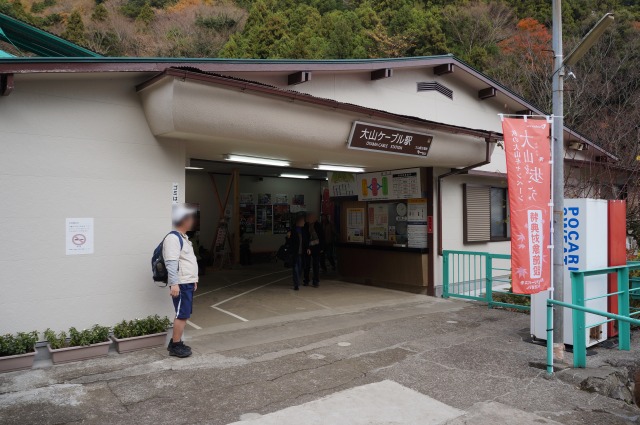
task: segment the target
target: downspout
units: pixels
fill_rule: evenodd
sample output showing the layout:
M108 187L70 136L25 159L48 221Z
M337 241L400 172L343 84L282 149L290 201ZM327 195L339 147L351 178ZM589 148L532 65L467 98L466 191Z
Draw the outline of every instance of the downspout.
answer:
M437 187L438 209L437 220L438 242L438 255L443 256L442 229L442 198L441 183L443 179L451 176L463 174L475 168L489 164L491 161L491 153L490 144L495 142L493 137L490 135L485 139L486 145L486 150L485 159L478 163L459 169L454 169L447 173L438 176Z

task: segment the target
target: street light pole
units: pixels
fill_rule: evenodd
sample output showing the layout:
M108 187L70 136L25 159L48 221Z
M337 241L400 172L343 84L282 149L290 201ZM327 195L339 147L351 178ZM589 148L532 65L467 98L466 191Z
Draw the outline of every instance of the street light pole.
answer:
M564 130L563 93L564 79L562 29L561 0L552 0L552 47L554 54L554 71L552 79L552 105L553 124L552 128L553 146L553 212L554 227L553 242L553 299L564 302L564 246L563 223L564 195ZM554 331L553 335L554 359L564 360L564 330L563 309L557 306L554 315L553 325Z
M564 295L564 239L563 224L564 196L564 114L563 99L565 66L572 66L583 57L586 52L595 44L614 21L614 13L608 13L603 16L565 59L563 53L561 0L552 0L552 46L554 54L554 61L552 81L552 104L553 126L552 132L553 142L553 216L554 223L553 246L553 300L565 302ZM553 320L554 336L553 341L554 357L560 361L564 360L564 325L563 308L556 307Z

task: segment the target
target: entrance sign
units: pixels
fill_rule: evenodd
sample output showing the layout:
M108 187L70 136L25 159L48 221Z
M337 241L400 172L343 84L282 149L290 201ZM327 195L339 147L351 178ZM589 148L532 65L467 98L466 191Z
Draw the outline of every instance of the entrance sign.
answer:
M380 152L400 155L415 156L421 156L426 157L429 151L432 142L433 136L425 133L411 131L356 121L354 121L348 142L348 148L353 149Z
M71 255L94 254L94 218L66 218L66 255Z
M550 212L551 178L550 155L550 124L545 120L504 118L502 123L504 136L507 171L511 235L511 260L513 292L521 294L533 294L549 289L551 276L551 258L549 247L552 242L550 238Z

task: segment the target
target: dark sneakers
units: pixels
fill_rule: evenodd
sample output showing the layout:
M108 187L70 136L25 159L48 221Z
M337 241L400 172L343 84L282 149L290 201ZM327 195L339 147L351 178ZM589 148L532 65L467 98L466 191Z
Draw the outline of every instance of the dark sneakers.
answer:
M175 356L180 358L184 358L188 357L192 355L192 351L190 347L186 345L181 341L179 343L175 343L171 340L167 348L169 352L170 356Z

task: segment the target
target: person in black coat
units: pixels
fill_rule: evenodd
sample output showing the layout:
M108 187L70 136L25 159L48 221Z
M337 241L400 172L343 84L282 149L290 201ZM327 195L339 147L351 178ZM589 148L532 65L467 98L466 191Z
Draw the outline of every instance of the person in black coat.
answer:
M317 220L317 215L311 212L307 217L304 234L307 239L308 237L308 246L306 260L304 267L304 285L308 286L310 279L310 273L313 269L312 282L313 287L319 287L319 275L321 254L323 253L325 243L324 238L324 232L322 226Z
M303 215L297 218L295 225L291 231L288 241L289 249L291 257L291 262L294 290L299 290L300 280L303 270L305 262L309 252L309 242L308 233L305 228L305 219Z

